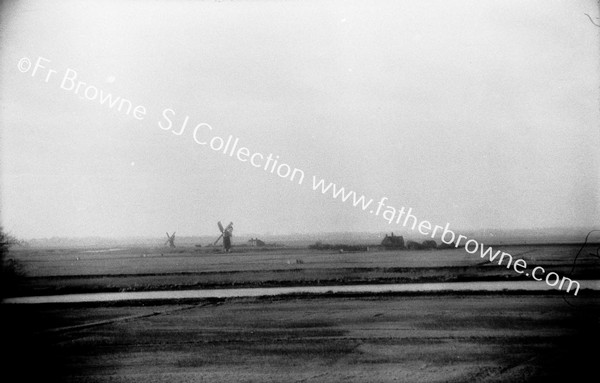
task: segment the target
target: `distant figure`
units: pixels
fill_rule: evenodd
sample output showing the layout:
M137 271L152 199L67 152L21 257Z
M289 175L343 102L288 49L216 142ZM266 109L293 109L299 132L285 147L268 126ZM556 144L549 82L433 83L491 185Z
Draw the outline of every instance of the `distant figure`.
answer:
M223 243L225 251L226 252L230 252L231 244L231 238L233 229L233 225L231 222L223 232Z

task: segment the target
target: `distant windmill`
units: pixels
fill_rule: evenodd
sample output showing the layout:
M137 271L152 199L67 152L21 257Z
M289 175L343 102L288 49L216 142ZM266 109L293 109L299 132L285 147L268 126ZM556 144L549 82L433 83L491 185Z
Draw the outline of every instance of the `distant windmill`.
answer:
M217 244L222 237L223 239L223 245L226 252L229 252L231 247L231 239L233 228L233 224L231 221L229 224L226 228L223 228L223 227L220 221L219 220L218 225L219 229L221 233L221 234L214 243L213 245Z
M175 239L175 232L171 235L170 236L168 232L166 233L167 237L167 241L165 243L165 247L168 243L169 247L176 247L174 243Z

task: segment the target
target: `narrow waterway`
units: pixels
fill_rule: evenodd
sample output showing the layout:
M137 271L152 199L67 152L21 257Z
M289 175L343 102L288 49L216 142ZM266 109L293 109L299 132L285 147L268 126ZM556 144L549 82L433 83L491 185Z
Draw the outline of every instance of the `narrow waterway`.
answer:
M498 281L496 282L469 282L435 283L359 285L329 286L311 286L259 288L221 289L197 290L151 291L107 293L72 294L45 296L17 297L5 299L2 303L11 304L81 303L90 302L105 302L124 301L217 298L231 298L277 296L293 294L320 294L343 293L391 293L414 292L440 292L451 291L462 292L485 291L490 292L513 291L550 291L558 289L542 282L530 281L524 281L508 282ZM580 290L591 290L600 291L600 280L580 280ZM574 286L570 292L563 293L573 296L575 289ZM566 290L566 284L561 290Z

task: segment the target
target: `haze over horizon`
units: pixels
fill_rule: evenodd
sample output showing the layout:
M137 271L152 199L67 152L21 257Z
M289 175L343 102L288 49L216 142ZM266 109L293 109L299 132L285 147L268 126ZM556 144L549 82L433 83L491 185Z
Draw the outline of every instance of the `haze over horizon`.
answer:
M457 234L463 234L476 239L489 238L508 239L524 237L535 239L552 238L559 240L569 239L580 242L591 229L586 227L558 228L514 229L507 230L489 229L466 230L450 228ZM416 231L405 228L400 230L376 231L362 231L358 232L344 231L327 232L323 231L307 232L249 232L245 231L234 233L233 244L240 244L236 239L243 238L256 237L260 239L282 237L319 237L323 240L334 239L351 236L353 240L366 236L372 237L377 236L382 238L386 234L402 235L407 239L420 241L431 238ZM66 236L26 237L14 237L18 240L25 241L43 241L57 239L72 241L95 239L111 241L146 240L162 240L166 232L147 235L127 235L105 236L100 235ZM188 239L195 238L217 238L219 234L218 231L211 233L176 234L178 241L184 238ZM590 243L600 240L600 234L590 236ZM441 244L439 236L434 239ZM168 232L172 234L173 230Z
M429 2L361 1L161 1L147 2L127 1L82 2L63 0L54 2L4 1L0 14L0 71L0 218L5 229L20 238L79 237L152 237L175 231L182 236L217 234L216 221L234 222L234 233L403 232L407 229L311 188L313 175L373 199L374 207L383 196L389 206L410 209L419 219L461 230L520 230L550 228L600 228L600 43L599 29L585 15L600 16L597 1L433 1ZM200 139L237 137L240 146L305 172L302 185L197 143L192 129L203 122ZM147 113L125 113L69 88L68 73L101 92L130 100L133 108L140 105ZM18 66L25 57L34 64L40 57L47 60L35 75ZM189 123L179 136L186 117Z

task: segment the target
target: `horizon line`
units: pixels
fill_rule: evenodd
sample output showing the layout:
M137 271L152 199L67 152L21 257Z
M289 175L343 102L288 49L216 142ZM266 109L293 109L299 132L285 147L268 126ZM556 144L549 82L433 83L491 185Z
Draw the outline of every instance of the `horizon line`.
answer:
M416 236L424 236L417 231L408 230L408 231L382 231L332 231L310 232L296 232L274 233L265 232L261 233L253 232L245 232L233 235L236 237L249 237L262 236L266 237L291 236L344 235L354 235L358 234L363 235L379 235L393 233L404 236L408 236L412 234ZM499 235L508 234L515 235L535 232L539 235L544 235L543 231L554 231L553 235L561 235L555 231L565 231L564 235L573 234L579 234L576 232L588 232L592 230L600 230L600 226L592 227L582 227L553 227L502 229L489 228L479 229L468 229L464 230L460 229L452 228L455 233L459 232L464 233L475 233L485 234L485 232L495 231ZM122 235L77 235L73 236L63 235L58 235L31 237L22 237L14 235L9 230L4 233L18 238L16 239L27 241L58 239L80 240L89 239L110 239L114 240L135 239L151 239L162 238L163 235L140 234ZM186 234L176 235L180 238L217 237L219 234Z

